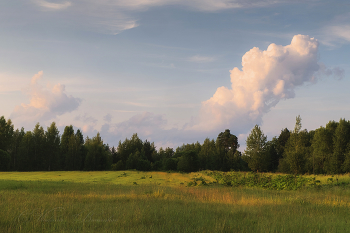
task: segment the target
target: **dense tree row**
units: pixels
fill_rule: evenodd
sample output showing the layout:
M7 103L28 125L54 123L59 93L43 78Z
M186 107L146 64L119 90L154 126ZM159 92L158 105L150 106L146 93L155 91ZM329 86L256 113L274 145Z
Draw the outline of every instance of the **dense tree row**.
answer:
M111 153L108 146L104 145L99 134L95 137L91 139L87 137L85 141L80 129L74 132L73 126L66 126L63 133L60 137L57 126L54 122L48 127L46 131L38 123L33 130L25 132L23 128L20 130L14 130L11 120L6 121L4 117L0 117L0 170L31 171L69 170L105 170L110 168L111 160Z
M170 148L156 150L153 142L143 141L135 133L131 138L120 141L117 148L111 148L103 142L99 134L92 138L84 138L82 133L79 129L75 132L72 126L66 126L61 136L55 123L53 123L45 130L38 123L32 131L14 130L11 120L7 120L3 117L0 118L0 170L31 171L72 170L117 170L134 169L143 171L156 170L166 171L170 170L188 172L203 170L239 171L276 172L299 174L303 173L324 174L333 174L350 172L350 122L340 118L340 122L330 121L326 126L312 131L302 130L301 119L298 115L294 130L290 131L286 128L281 131L280 135L269 142L258 125L253 128L246 141L246 148L243 154L237 150L239 146L237 137L227 129L219 134L216 140L205 139L203 143L184 144L174 150Z
M175 151L171 148L161 148L157 151L153 143L148 142L147 139L144 143L135 133L130 139L127 139L123 142L120 141L116 151L112 150L113 160L112 169L115 170L134 169L146 171L149 170L176 170L185 172L189 172L207 169L214 170L221 170L228 171L232 169L239 170L248 169L245 162L242 160L241 153L236 149L239 147L237 137L231 134L229 130L224 131L226 132L220 133L216 141L208 139L205 140L203 144L197 143L183 145L177 148Z

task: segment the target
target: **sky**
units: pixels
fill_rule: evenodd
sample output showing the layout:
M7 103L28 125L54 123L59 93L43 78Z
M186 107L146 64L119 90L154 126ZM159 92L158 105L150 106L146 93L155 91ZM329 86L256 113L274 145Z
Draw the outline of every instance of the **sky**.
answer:
M303 129L312 130L324 126L331 120L349 119L350 109L349 75L350 69L350 1L306 0L302 1L288 0L91 0L12 0L0 2L0 115L12 120L15 127L31 131L38 122L45 128L54 121L62 134L66 125L73 125L75 129L81 129L85 136L93 137L99 132L105 143L113 146L136 133L143 140L154 142L157 147L177 147L184 143L203 142L205 138L215 139L220 132L230 128L232 134L238 136L242 152L245 147L245 141L254 125L258 124L270 140L285 128L293 130L296 116L301 115Z

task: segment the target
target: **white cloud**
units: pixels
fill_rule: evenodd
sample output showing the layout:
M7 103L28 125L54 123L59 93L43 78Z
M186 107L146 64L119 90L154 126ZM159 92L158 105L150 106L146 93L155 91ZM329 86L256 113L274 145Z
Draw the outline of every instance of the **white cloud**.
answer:
M329 33L334 37L342 39L347 41L350 42L350 25L335 25L337 26L332 26L328 27Z
M210 57L206 56L195 55L195 56L190 57L189 56L188 61L198 63L203 63L212 62L216 60L214 57Z
M228 9L243 8L264 7L278 3L287 2L289 0L189 0L132 0L134 1L126 0L116 0L112 1L108 0L100 0L99 3L106 4L110 6L115 6L122 7L130 9L143 9L151 7L170 5L175 5L186 6L199 11L207 11L211 12L216 11Z
M245 133L255 124L261 124L262 120L262 116L278 103L282 99L294 98L295 94L295 88L306 83L315 83L318 79L315 75L316 72L323 72L326 68L321 69L318 60L318 40L304 35L297 35L293 37L290 45L284 46L273 44L268 45L267 50L263 51L256 47L253 48L242 57L242 71L236 67L230 71L231 83L231 88L223 87L219 87L216 92L210 99L203 102L199 116L188 125L186 129L208 131L229 128L240 133ZM332 74L335 75L340 74L335 69Z
M336 16L329 22L320 30L320 42L328 46L333 47L337 47L341 45L341 44L348 43L350 42L350 13L344 13L346 14L341 14Z
M43 121L50 120L56 117L75 110L78 108L81 102L81 99L72 96L68 96L65 92L65 86L61 84L57 84L53 86L48 85L45 87L39 84L39 80L42 79L43 74L42 70L32 77L30 85L24 91L28 96L30 100L29 104L22 103L21 105L16 106L10 117L15 123L19 123L20 126L25 126L29 123L34 123Z
M46 10L62 10L67 8L71 6L72 5L71 2L67 1L64 1L60 3L54 3L43 0L36 0L35 3L41 7Z

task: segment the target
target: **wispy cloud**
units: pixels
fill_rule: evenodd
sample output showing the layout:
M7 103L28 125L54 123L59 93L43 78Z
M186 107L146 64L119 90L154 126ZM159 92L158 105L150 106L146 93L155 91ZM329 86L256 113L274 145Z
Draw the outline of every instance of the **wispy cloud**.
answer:
M62 10L67 8L71 6L72 5L71 2L67 1L62 1L62 3L56 3L48 2L44 0L35 0L34 2L41 7L46 10Z
M348 41L346 42L350 42L350 24L340 25L332 26L328 27L328 29L331 35L334 35L332 36Z
M41 10L45 11L52 10L62 12L61 17L65 19L70 18L70 23L77 24L79 25L101 33L112 34L117 34L123 31L138 27L140 18L137 15L138 12L145 11L151 8L165 6L179 6L186 7L194 11L215 12L231 9L242 8L255 8L264 7L284 1L270 0L190 0L131 0L81 0L69 1L63 0L55 2L51 2L47 0L32 0Z
M321 43L331 47L337 47L342 44L350 42L350 13L348 13L344 14L338 15L324 26L319 32L320 41Z
M217 59L214 57L210 57L206 56L194 55L196 56L189 57L187 60L191 62L200 63L206 63L215 61Z

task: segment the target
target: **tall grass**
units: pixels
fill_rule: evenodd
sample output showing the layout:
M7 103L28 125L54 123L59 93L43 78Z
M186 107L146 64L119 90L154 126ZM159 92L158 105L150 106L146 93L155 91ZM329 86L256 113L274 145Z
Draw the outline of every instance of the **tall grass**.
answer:
M124 172L108 173L96 172L87 173L75 172L31 173L21 179L21 173L0 173L0 232L348 232L349 226L350 189L346 186L330 186L310 187L294 191L278 190L268 190L255 187L228 187L217 185L188 187L184 182L190 182L195 177L205 176L203 174L155 173L141 173L126 171L126 177L120 176ZM145 182L159 176L159 180L164 174L162 182ZM127 177L127 183L120 184L113 179L122 180Z

